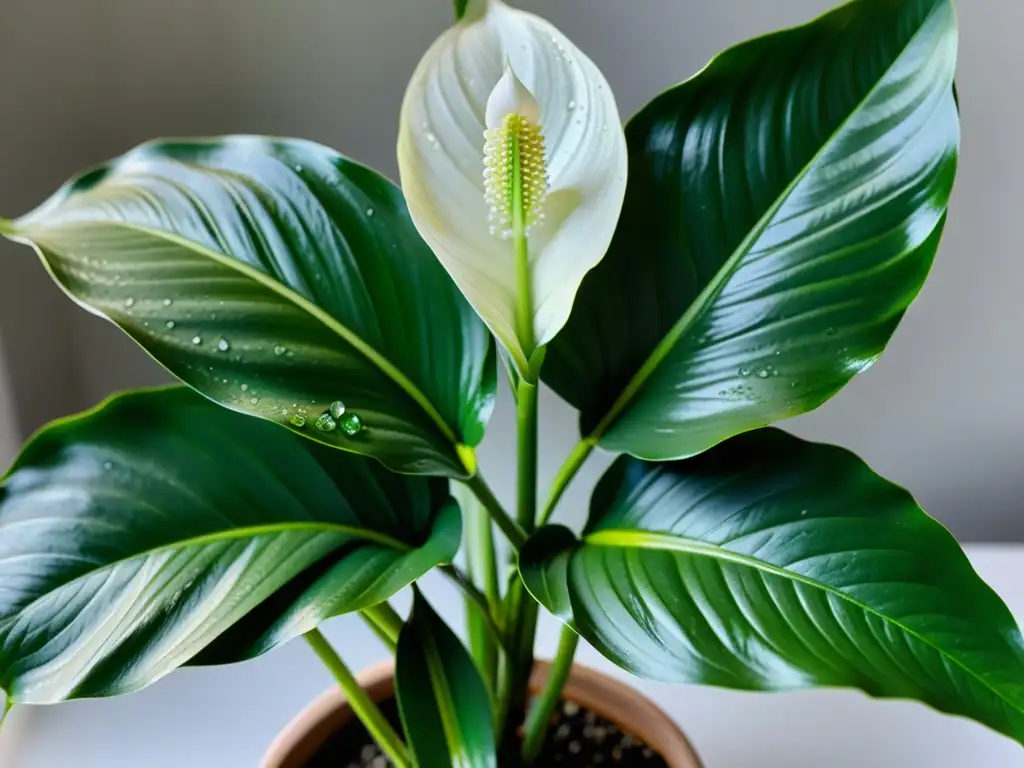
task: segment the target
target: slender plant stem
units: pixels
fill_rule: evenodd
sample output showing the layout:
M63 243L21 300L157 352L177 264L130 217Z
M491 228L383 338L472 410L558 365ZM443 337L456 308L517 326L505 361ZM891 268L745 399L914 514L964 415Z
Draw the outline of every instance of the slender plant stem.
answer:
M522 757L526 765L532 764L540 753L552 716L561 696L570 674L579 639L578 634L565 625L562 630L557 653L551 667L548 679L541 693L533 702L526 721Z
M399 634L404 624L402 617L386 601L360 612L362 617L378 637L393 654L397 649L397 643Z
M579 470L590 456L596 446L596 442L590 438L585 438L578 443L557 473L548 497L537 521L538 528L547 523L555 510L563 495Z
M393 656L397 650L397 644L384 629L373 620L364 612L360 611L360 617L378 639Z
M0 218L0 235L6 235L14 233L14 225L12 221L5 219Z
M529 678L533 665L533 650L538 612L538 605L527 592L521 579L514 577L509 593L506 613L508 658L502 668L499 683L499 705L506 738L511 738L516 723L509 718L522 712L526 703ZM519 385L517 403L517 521L526 530L531 532L536 515L537 459L538 387L523 379Z
M538 405L538 387L522 379L518 389L517 418L517 522L528 534L534 529L537 503Z
M411 768L411 759L409 750L380 710L363 689L349 669L319 631L315 629L305 634L305 638L314 651L336 679L348 702L354 712L381 749L398 768Z
M465 481L466 486L471 490L487 511L491 518L506 537L515 551L519 550L525 543L527 536L525 531L504 509L480 474L478 473L471 478Z
M467 593L466 612L467 631L471 653L493 697L496 690L499 655L499 644L488 625L493 622L500 608L500 591L498 581L493 525L491 519L481 505L470 500L463 508L467 570L469 575L465 581L476 591L483 589L484 607L479 606L479 600ZM457 569L451 568L458 585L463 588Z
M509 718L513 704L512 700L517 697L516 689L519 678L517 671L520 659L519 645L523 621L530 617L524 615L524 600L531 600L520 578L515 577L512 581L505 599L505 618L506 622L505 643L506 652L500 659L497 698L496 724L498 733L508 735L510 728ZM525 692L522 698L525 701Z
M493 639L500 642L503 636L503 630L498 618L492 614L489 602L485 594L475 587L467 577L453 565L441 566L440 571L459 587L472 606L476 615L484 620L487 629Z
M473 585L482 590L489 606L494 610L500 605L501 598L496 559L493 527L489 516L481 515L475 515L475 521L472 525L473 531L472 559L471 574Z

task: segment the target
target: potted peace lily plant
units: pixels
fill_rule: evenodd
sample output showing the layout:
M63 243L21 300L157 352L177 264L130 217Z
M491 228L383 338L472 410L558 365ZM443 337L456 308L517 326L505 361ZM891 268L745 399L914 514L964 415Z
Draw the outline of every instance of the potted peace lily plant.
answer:
M700 73L657 97L622 129L612 90L596 66L550 23L494 0L460 0L455 21L415 70L401 111L398 153L402 188L327 148L298 140L247 137L153 142L75 178L33 213L0 224L4 236L33 247L53 278L74 301L115 323L186 386L120 394L86 414L52 423L29 442L0 487L0 682L11 706L131 693L181 666L243 661L302 635L325 662L344 693L318 705L267 756L267 765L307 765L359 721L378 746L326 756L334 764L469 766L644 760L697 765L681 734L648 704L572 663L580 636L626 671L660 680L766 691L833 685L916 700L1024 740L1024 643L1009 610L973 571L954 539L904 492L844 449L802 441L767 425L818 407L877 358L924 281L940 240L957 161L959 130L953 83L958 37L952 0L856 0L809 24L744 43L718 56ZM478 470L474 449L483 438L499 378L509 382L518 409L516 511L505 511ZM545 496L537 494L538 388L543 382L580 411L581 439ZM396 653L395 669L356 677L317 629L328 618L357 611ZM434 568L449 576L467 596L467 649L418 591L406 618L387 601ZM549 523L563 491L596 448L621 454L593 491L589 521L580 533ZM566 623L556 658L532 678L534 631L541 605ZM499 565L494 531L509 541L513 569Z

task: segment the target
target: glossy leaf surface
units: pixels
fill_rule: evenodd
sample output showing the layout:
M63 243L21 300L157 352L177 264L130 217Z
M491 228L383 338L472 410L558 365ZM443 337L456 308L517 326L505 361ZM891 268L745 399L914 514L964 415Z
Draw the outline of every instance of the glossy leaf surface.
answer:
M412 226L400 191L383 177L323 147L308 142L247 137L152 143L71 181L46 204L14 223L14 237L34 244L56 281L79 303L116 323L177 377L224 406L273 421L327 444L377 458L398 471L421 474L466 475L455 446L478 444L493 404L496 365L489 334ZM350 435L341 417L321 418L336 401L360 418L363 429Z
M584 281L568 325L551 345L543 373L546 381L581 412L581 430L609 449L660 460L692 456L731 436L816 408L877 359L926 277L938 245L958 157L959 125L952 87L957 49L957 27L951 0L857 0L808 25L745 43L718 56L703 72L655 100L626 126L631 161L625 208L609 254Z
M403 724L418 768L493 768L497 765L495 737L490 697L473 661L459 639L434 611L417 589L410 618L400 633L396 659L396 694Z
M819 686L855 687L875 696L917 699L945 712L964 715L1024 742L1024 644L1014 619L999 598L981 581L951 535L918 507L908 492L882 479L851 453L835 447L804 442L777 430L766 429L739 436L697 457L675 463L651 464L621 456L594 491L590 520L579 544L562 527L543 529L526 545L520 565L528 586L605 655L624 668L648 678L758 690L785 690Z
M185 388L175 388L122 395L93 412L49 426L29 443L0 488L0 685L19 703L51 703L72 698L121 694L141 688L205 651L216 661L233 661L262 652L316 626L322 619L379 603L439 563L450 561L459 547L460 523L445 481L396 475L378 463L301 439L276 426L223 409Z

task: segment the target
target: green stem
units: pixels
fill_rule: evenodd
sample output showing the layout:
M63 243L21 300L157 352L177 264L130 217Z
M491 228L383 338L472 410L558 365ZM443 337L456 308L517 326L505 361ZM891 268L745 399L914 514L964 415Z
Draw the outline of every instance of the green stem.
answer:
M9 235L14 233L15 229L14 223L9 220L0 218L0 235Z
M467 594L466 613L466 625L471 653L492 695L496 689L499 654L498 645L489 625L500 608L500 592L498 580L493 527L490 517L480 505L469 503L463 511L465 532L466 562L469 575L467 582L477 592L482 589L484 604L482 608L472 595Z
M500 591L496 560L493 527L490 517L480 508L471 508L465 516L467 555L467 565L472 583L477 588L482 590L489 606L494 610L500 603Z
M360 612L361 616L391 653L396 653L398 637L404 623L402 617L386 602L365 609Z
M507 538L513 548L517 551L524 545L527 537L525 530L513 519L509 516L479 473L464 482L482 504L494 522Z
M528 534L534 530L537 501L538 411L538 387L522 379L518 389L517 416L517 522Z
M506 613L508 658L499 681L499 701L506 738L511 738L517 723L510 718L523 712L527 698L529 677L533 666L533 650L538 613L538 605L527 592L521 579L517 577L513 581L510 589ZM532 532L536 515L538 387L523 379L519 384L517 404L517 521L526 530Z
M533 764L540 752L553 714L559 702L566 683L570 675L579 638L576 632L566 626L562 630L558 650L551 667L547 681L541 693L533 702L526 721L522 757L526 765Z
M393 656L397 651L397 643L393 641L387 632L364 612L359 612L360 617L378 639Z
M352 709L382 750L397 768L411 768L411 759L409 750L380 710L363 689L355 677L319 631L314 629L304 636L313 650L333 675Z
M555 510L562 496L580 469L596 447L596 441L586 437L578 443L557 473L547 500L537 521L537 527L542 526L547 523Z
M502 629L497 618L491 611L487 596L476 588L466 576L454 566L449 565L440 567L441 572L460 588L475 609L474 613L483 620L490 635L495 641L500 641L502 637Z

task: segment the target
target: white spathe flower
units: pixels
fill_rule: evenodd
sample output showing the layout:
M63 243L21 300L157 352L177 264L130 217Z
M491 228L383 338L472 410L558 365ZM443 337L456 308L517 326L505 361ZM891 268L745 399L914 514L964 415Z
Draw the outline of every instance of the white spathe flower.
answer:
M409 85L402 107L398 153L402 185L415 226L523 373L534 350L550 341L566 322L581 281L606 253L621 211L626 186L627 148L614 96L599 69L551 24L537 16L510 8L499 0L474 0L462 21L442 35L424 56Z

